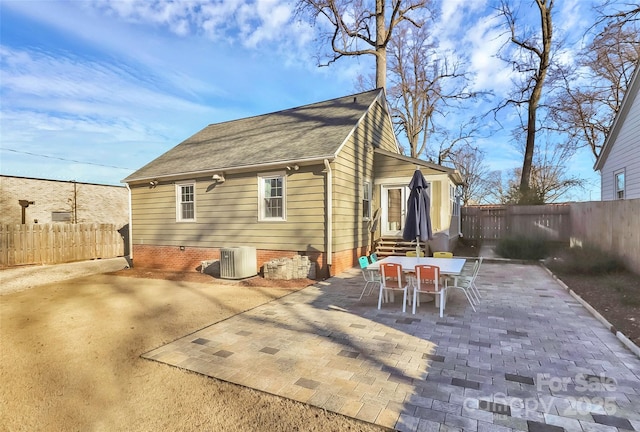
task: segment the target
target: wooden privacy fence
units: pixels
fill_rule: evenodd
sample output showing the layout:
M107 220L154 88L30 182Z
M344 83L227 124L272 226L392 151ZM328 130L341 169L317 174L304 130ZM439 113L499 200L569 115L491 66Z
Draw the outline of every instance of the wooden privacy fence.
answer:
M551 241L569 242L571 231L570 206L566 204L549 204L547 205L521 206L509 205L474 206L467 206L462 208L461 217L461 230L465 238L482 241L491 240L498 240L509 237L521 236L535 238L542 238Z
M617 256L623 260L629 269L640 275L640 199L571 203L571 218L572 222L571 241L571 246L593 246Z
M628 268L640 275L640 198L630 200L598 201L532 206L473 206L463 207L461 213L461 222L463 236L472 240L485 241L496 241L506 237L520 235L531 238L542 238L552 241L566 242L572 246L596 247L601 250L612 254L622 259Z
M53 264L101 258L112 258L124 255L124 241L115 224L36 224L10 225L2 224L0 228L0 267L31 264Z

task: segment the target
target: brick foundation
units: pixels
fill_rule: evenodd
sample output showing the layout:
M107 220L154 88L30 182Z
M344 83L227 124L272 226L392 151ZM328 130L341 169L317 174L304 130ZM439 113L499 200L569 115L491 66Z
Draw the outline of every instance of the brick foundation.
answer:
M361 256L366 254L366 247L362 247L356 249L340 251L332 254L332 260L331 275L333 276L341 273L355 266L359 266L358 259Z
M144 245L133 245L133 265L137 267L177 271L200 271L201 262L207 260L220 260L220 248L184 247L182 251L178 246ZM331 277L348 269L358 265L358 257L364 254L366 247L333 253L333 262L331 268ZM257 263L259 272L265 263L275 258L290 258L301 253L297 251L257 250ZM316 265L316 278L321 279L329 276L324 254L320 252L306 254Z

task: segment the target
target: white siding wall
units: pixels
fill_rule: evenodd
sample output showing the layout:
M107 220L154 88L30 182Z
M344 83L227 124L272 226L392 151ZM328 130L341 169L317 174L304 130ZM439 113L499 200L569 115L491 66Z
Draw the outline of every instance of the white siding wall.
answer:
M625 199L640 198L640 98L636 95L635 99L625 119L620 128L619 133L614 142L610 143L611 149L609 154L601 170L601 199L604 201L617 199L615 194L614 173L622 169L625 169L626 194Z

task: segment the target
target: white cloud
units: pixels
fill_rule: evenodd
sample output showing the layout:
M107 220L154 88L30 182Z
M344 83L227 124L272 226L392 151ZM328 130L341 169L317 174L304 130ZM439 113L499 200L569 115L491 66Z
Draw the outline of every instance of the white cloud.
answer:
M460 32L464 32L464 26L468 19L473 16L478 16L486 9L486 0L469 1L467 0L442 0L437 34L442 35L447 39L455 36L460 37Z
M282 4L277 0L257 0L257 5L245 6L242 10L246 22L249 23L255 20L257 24L254 29L250 29L244 42L245 46L253 48L257 47L260 42L270 41L278 39L288 32L288 28L292 13L291 6Z
M72 54L22 50L1 46L0 50L3 83L0 95L3 101L0 121L3 148L96 163L111 160L111 165L126 167L139 167L168 149L199 129L220 114L210 107L171 93L180 93L160 77L133 69L129 65L84 59ZM129 172L113 171L110 179L90 179L92 169L85 167L81 169L74 163L62 169L64 162L23 154L19 159L2 151L3 173L23 175L46 162L48 168L38 169L38 175L46 175L51 178L67 178L65 169L77 173L73 178L82 181L94 181L116 183ZM85 172L85 177L80 176L79 171ZM100 172L108 173L106 168Z
M273 41L286 42L290 40L296 27L292 19L294 4L280 0L219 0L215 1L201 0L180 1L136 0L95 0L90 4L103 14L116 17L130 23L164 27L174 34L183 37L191 35L205 35L213 41L223 40L240 43L247 47L254 48Z
M207 108L184 99L175 97L166 92L166 83L154 82L152 76L146 75L148 82L142 82L134 76L127 66L118 64L84 60L72 55L57 55L36 51L22 51L0 46L3 70L3 98L5 106L16 108L23 108L28 105L72 115L87 116L99 115L116 116L136 110L145 111L163 109L169 106L177 110L193 112L205 112Z
M492 90L497 95L504 95L510 86L510 82L511 72L503 61L499 59L496 55L504 43L504 37L501 30L495 26L495 17L492 19L480 20L470 28L461 43L468 47L471 70L476 76L474 87L475 90Z
M180 36L184 36L190 33L191 29L191 24L195 19L201 5L207 3L202 1L154 1L120 0L115 1L107 0L95 0L90 4L106 14L124 19L129 22L138 23L150 23L156 25L166 26L171 31Z
M437 36L441 50L454 54L474 77L473 91L493 91L499 95L503 95L510 85L510 72L503 61L495 57L505 40L501 26L502 22L491 7L487 5L487 1L446 0L441 2L441 10L438 20L434 25L432 33Z
M579 40L587 27L594 23L589 20L586 19L590 13L590 9L594 6L583 0L566 0L555 5L559 8L553 16L555 30L568 36L572 35L573 37L577 36Z

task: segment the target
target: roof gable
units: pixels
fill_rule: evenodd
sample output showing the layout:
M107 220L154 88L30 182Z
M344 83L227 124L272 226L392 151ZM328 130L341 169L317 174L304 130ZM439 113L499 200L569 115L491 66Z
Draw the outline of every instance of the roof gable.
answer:
M384 157L388 157L403 161L404 162L415 165L417 167L419 166L428 168L432 170L440 172L449 176L452 181L457 184L463 184L463 179L459 171L453 168L444 167L444 166L429 162L424 160L390 152L382 149L375 149L375 153Z
M376 100L384 99L383 89L378 89L267 114L210 125L203 129L124 179L124 182L169 176L183 175L220 170L237 169L244 167L330 158L335 157L341 146Z
M637 62L634 73L628 89L624 96L620 109L616 114L612 126L607 135L600 154L594 165L594 170L601 170L603 167L623 125L633 105L634 101L640 90L640 81L639 77L640 71L640 62Z

